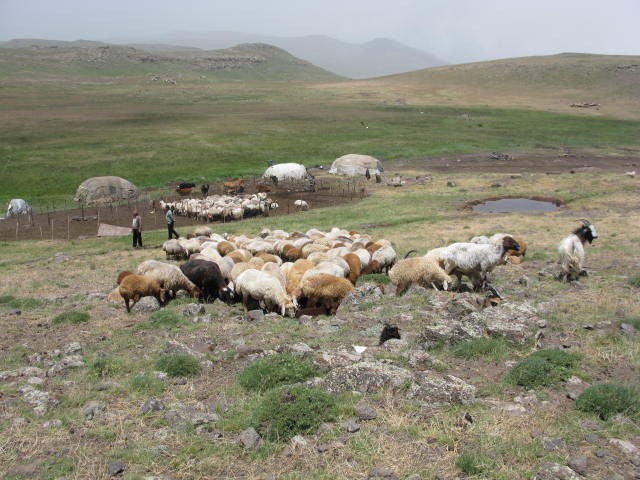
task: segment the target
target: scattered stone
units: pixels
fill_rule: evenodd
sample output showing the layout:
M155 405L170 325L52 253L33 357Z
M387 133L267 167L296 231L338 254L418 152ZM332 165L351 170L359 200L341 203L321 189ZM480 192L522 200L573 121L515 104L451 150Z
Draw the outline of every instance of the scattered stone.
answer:
M13 425L18 427L27 425L29 422L26 418L22 417L14 417L12 421Z
M204 358L205 354L190 347L185 344L175 341L171 340L166 343L164 348L162 354L166 355L177 354L186 354L191 355L199 359Z
M514 403L495 400L486 400L492 405L491 410L495 412L505 414L511 416L524 416L528 414L528 410L523 406L519 404Z
M594 454L596 457L601 458L605 457L606 453L604 450L600 449L599 449L595 451Z
M11 315L21 315L21 313L22 313L20 309L12 309L8 312L10 316Z
M542 464L539 470L532 478L532 480L581 480L581 476L569 467L555 463L547 462Z
M447 187L456 187L457 185L457 183L451 180L448 180L446 184Z
M495 182L491 184L492 189L493 188L501 188L505 186L505 184L501 182Z
M197 324L211 324L212 322L212 316L211 314L207 314L202 316L197 316L192 319L192 323Z
M313 317L309 315L301 315L298 319L299 323L303 325L308 325L312 323L313 321Z
M355 420L351 419L352 420L349 420L343 424L343 428L348 432L350 433L354 433L359 431L361 427L360 426Z
M255 449L259 447L262 441L261 437L256 430L252 427L251 427L240 433L239 437L239 441L244 448L248 450Z
M586 475L586 471L588 470L589 464L588 457L584 456L573 456L568 458L567 465L573 470L578 473L582 475Z
M459 378L451 375L445 375L441 376L428 372L416 372L414 375L414 382L408 387L407 397L425 402L432 406L453 403L467 405L473 403L475 400L476 387L465 382Z
M635 336L640 334L640 330L639 332L633 325L625 323L622 323L620 326L621 330L626 334L630 336Z
M613 438L608 439L609 444L617 447L623 452L627 454L636 456L640 455L640 449L630 442L621 439Z
M344 297L337 311L338 314L349 310L359 310L362 305L366 303L379 301L383 295L382 291L377 286L372 283L366 283L353 289Z
M331 393L341 393L345 392L358 391L362 393L375 393L381 389L396 391L413 380L411 372L403 368L398 367L380 362L372 361L365 361L350 365L332 369L323 380L324 388Z
M196 405L169 410L165 415L165 419L169 424L176 425L190 425L195 426L202 425L219 420L219 416L205 407L202 403L196 403Z
M316 448L316 450L320 453L324 453L328 451L329 450L329 446L326 444L319 444Z
M30 384L17 389L22 394L22 398L28 403L33 406L33 411L35 415L40 417L45 415L49 407L54 407L58 405L59 401L48 392L35 389Z
M201 304L195 303L190 303L185 305L182 310L182 314L186 317L195 317L202 314L205 314L205 306Z
M541 319L536 322L536 326L539 328L546 328L548 325L548 323L546 319Z
M408 362L411 367L418 370L424 370L432 368L443 368L447 366L441 361L437 359L424 350L411 350L408 354Z
M92 292L94 293L89 293L87 296L87 300L102 299L106 299L108 296L108 294L100 292Z
M313 349L304 343L297 343L295 344L289 344L279 345L275 347L276 352L281 353L287 353L303 358L309 358L313 357L315 353Z
M44 380L42 378L38 377L29 377L26 382L32 385L40 385L44 384Z
M359 419L364 420L369 420L377 418L377 413L375 410L362 400L356 404L353 409L354 413Z
M604 441L602 437L599 436L592 433L587 433L583 436L584 440L593 445L597 446L602 445Z
M345 367L361 361L362 357L361 354L352 351L342 350L335 351L326 351L319 354L314 360L314 364L324 373L339 367Z
M250 310L252 311L248 311L245 315L245 319L248 321L253 322L263 322L265 319L265 315L263 311L261 310Z
M595 431L597 430L601 430L602 428L600 425L590 420L585 420L580 423L580 427L586 429Z
M263 353L263 350L255 347L251 347L245 344L241 344L236 347L236 353L235 357L236 359L249 357L247 356L255 354Z
M62 425L62 421L58 419L52 419L54 420L50 420L43 423L43 429L60 428Z
M66 355L71 355L75 353L80 352L82 351L82 347L80 343L78 342L72 342L64 346L63 350Z
M373 467L368 473L367 480L397 480L397 478L393 471L385 468L379 467Z
M152 412L164 410L165 406L162 401L155 398L148 398L141 406L139 411L143 414L147 414Z
M147 296L142 298L132 307L131 306L131 311L135 313L146 313L158 311L161 307L158 301L155 297L151 296Z
M102 385L98 385L95 389L97 391L105 391L109 389L109 386L105 384L100 384Z
M566 448L566 443L563 438L557 437L542 437L542 445L545 450L552 451L562 450Z
M126 464L120 461L116 461L111 463L108 465L108 470L111 475L118 475L124 472L126 468Z
M295 435L290 441L290 447L293 451L305 449L308 445L308 443L305 438L300 435Z
M32 463L33 464L22 465L18 465L10 469L7 473L6 478L32 478L39 474L40 468L38 464Z
M98 401L90 401L83 407L81 412L86 419L90 420L100 416L104 415L106 408L106 404L102 402Z
M422 480L422 477L418 474L413 474L406 477L406 480Z

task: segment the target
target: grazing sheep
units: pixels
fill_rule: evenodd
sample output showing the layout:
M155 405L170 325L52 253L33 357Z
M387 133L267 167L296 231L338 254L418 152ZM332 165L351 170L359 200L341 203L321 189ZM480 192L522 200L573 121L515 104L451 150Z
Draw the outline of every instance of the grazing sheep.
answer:
M230 275L231 282L235 285L240 274L249 269L256 269L256 267L247 262L239 262L234 265L231 270L229 275Z
M124 300L127 312L130 312L130 306L129 302L133 300L132 306L140 300L140 298L147 296L153 296L158 300L161 305L164 303L164 292L159 283L149 276L143 275L130 274L123 279L118 288L119 294Z
M306 277L302 280L293 298L307 298L306 307L312 308L324 302L329 302L337 306L329 313L334 313L345 295L351 291L354 287L352 283L345 278L340 278L329 274L320 273Z
M138 274L147 275L157 281L163 289L173 292L173 297L177 291L182 289L187 290L192 297L199 298L201 294L200 289L184 275L178 266L153 260L147 260L138 266Z
M123 279L127 276L133 274L133 272L129 271L121 271L118 275L116 281L117 284L120 285Z
M236 246L232 243L228 241L220 241L217 245L217 249L219 254L224 257L236 249Z
M180 267L180 269L185 276L201 290L204 301L214 301L217 297L224 302L230 302L233 296L231 291L225 282L219 267L216 263L204 260L191 260Z
M428 288L432 286L437 290L437 284L440 284L445 291L448 287L452 280L435 258L422 257L403 259L391 268L389 272L389 277L391 281L396 287L396 295L399 296L403 294L409 286L415 283Z
M299 210L309 210L309 203L305 201L300 199L294 201L294 206Z
M247 250L243 249L237 249L233 251L227 254L228 255L225 256L230 258L236 263L244 262L248 262L252 257L251 253Z
M286 278L281 271L277 263L271 262L267 262L262 266L261 271L267 273L271 275L279 281L284 289L286 290Z
M248 311L249 302L263 302L267 309L275 309L279 310L282 316L286 316L294 317L297 304L294 299L286 293L280 282L274 277L268 273L252 269L248 269L239 275L235 284L237 294L242 297L244 312Z
M373 251L371 258L371 260L366 268L362 273L364 274L377 273L381 273L384 269L386 274L395 263L397 258L395 250L389 245L383 245Z
M286 277L286 287L287 293L291 295L297 288L305 272L315 267L315 264L307 259L297 259L293 264L288 273Z
M283 247L281 256L284 261L294 262L298 260L303 258L303 254L302 249L295 246L291 244L288 244Z
M186 257L186 253L183 247L177 239L171 239L164 242L162 248L165 253L167 258L172 257L177 258L181 258Z
M255 257L260 258L266 262L264 263L268 263L271 262L276 263L279 267L282 263L282 259L279 257L270 253L262 252L258 252L255 256Z
M561 267L561 273L560 278L563 282L577 279L581 275L587 275L583 267L585 257L584 244L586 240L590 243L598 237L595 227L587 219L582 219L583 226L577 229L571 234L563 239L558 246L559 260Z
M349 273L347 278L354 286L359 277L362 269L361 266L361 261L359 257L354 253L348 253L342 256L342 257L347 263L349 267Z
M194 229L194 235L197 236L204 236L209 237L213 232L213 231L210 227L206 226L199 226Z

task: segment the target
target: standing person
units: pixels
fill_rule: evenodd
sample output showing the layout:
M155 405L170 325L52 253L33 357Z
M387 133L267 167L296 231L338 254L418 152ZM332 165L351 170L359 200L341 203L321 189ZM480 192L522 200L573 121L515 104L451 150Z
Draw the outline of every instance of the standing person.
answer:
M179 238L179 234L174 230L174 224L175 222L174 215L169 205L166 205L165 208L166 213L165 217L167 222L168 233L168 237L170 240L175 233L175 238Z
M133 212L132 228L133 240L133 248L142 248L141 221L141 217L135 209Z
M207 183L201 185L201 192L204 199L208 195L209 189L209 184Z

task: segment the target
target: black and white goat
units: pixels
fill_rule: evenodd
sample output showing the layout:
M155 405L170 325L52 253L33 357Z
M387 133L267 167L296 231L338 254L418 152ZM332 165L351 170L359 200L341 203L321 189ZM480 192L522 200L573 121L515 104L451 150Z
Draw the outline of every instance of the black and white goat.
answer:
M585 219L581 219L583 225L561 241L558 247L559 261L561 268L560 280L565 281L569 281L577 279L581 275L587 275L583 267L585 256L584 244L586 240L590 243L598 237L595 226Z

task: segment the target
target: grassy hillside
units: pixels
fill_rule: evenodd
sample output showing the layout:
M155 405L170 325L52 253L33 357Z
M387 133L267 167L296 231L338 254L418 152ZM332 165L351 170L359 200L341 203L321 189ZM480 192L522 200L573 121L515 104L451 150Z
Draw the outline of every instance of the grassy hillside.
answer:
M118 77L172 76L172 80L179 81L183 78L250 79L255 80L322 81L336 80L340 77L292 56L279 48L264 44L246 44L222 50L210 51L191 50L162 52L153 47L148 51L137 48L81 41L77 42L62 42L35 40L4 42L4 48L0 48L0 77L33 81L42 77L63 76Z
M640 56L615 56L566 53L557 55L508 59L433 68L356 83L337 86L336 90L351 93L356 90L371 97L400 100L413 104L465 105L488 105L513 108L523 108L568 113L615 116L626 118L640 118ZM579 110L570 106L575 103L598 103L598 107Z

